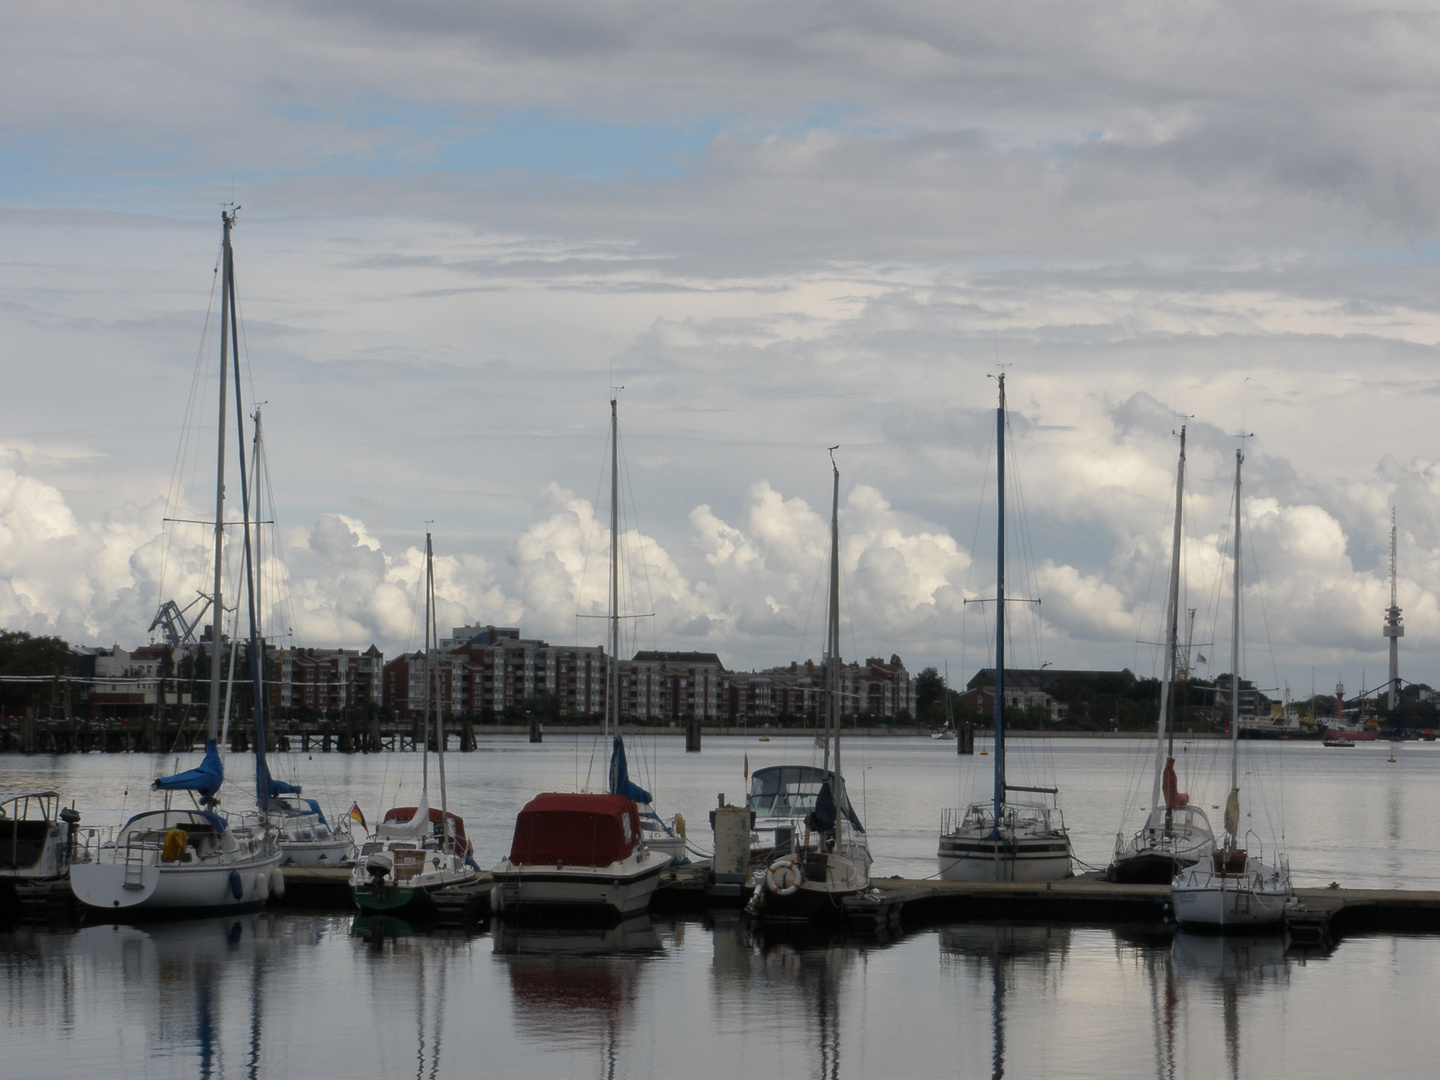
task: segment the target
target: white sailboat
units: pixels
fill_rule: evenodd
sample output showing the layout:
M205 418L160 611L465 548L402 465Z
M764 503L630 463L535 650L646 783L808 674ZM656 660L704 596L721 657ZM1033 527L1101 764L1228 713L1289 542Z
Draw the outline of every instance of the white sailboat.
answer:
M1241 575L1241 483L1242 451L1237 448L1234 500L1235 505L1233 571L1230 725L1232 747L1231 762L1231 788L1225 807L1225 837L1209 857L1179 871L1172 881L1172 903L1176 920L1183 926L1223 928L1282 924L1287 907L1295 899L1288 864L1281 856L1272 863L1264 861L1263 853L1251 855L1240 839L1239 744L1239 659Z
M244 451L238 333L231 234L236 212L223 210L221 352L212 610L215 614L206 746L203 760L196 768L154 781L153 788L166 791L166 808L134 815L111 839L95 835L71 867L71 888L78 899L89 907L113 913L134 914L148 910L229 909L266 903L271 892L283 892L284 880L279 869L281 855L275 831L266 818L271 784L265 759L266 736L255 608L249 492ZM250 612L250 664L254 678L256 803L261 819L254 825L240 825L215 812L224 772L217 745L221 701L222 597L227 386L233 370L244 530L243 551ZM176 809L170 805L171 792L190 792L194 806Z
M474 884L479 876L461 818L448 811L444 766L445 733L443 715L437 707L434 711L441 804L439 810L429 807L428 766L434 686L432 667L435 639L433 551L431 535L427 532L425 572L425 691L423 711L422 787L417 807L396 807L386 812L361 850L350 877L351 896L362 911L415 919L436 915L438 894Z
M1186 429L1182 424L1177 474L1171 563L1166 612L1165 668L1160 697L1154 775L1149 811L1143 827L1127 840L1123 832L1117 835L1114 856L1106 875L1111 881L1163 884L1172 880L1178 870L1209 856L1214 848L1214 836L1203 808L1190 803L1188 795L1178 790L1174 752L1174 719L1171 699L1175 692L1177 665L1180 572L1184 486Z
M839 537L838 522L839 472L831 450L833 481L828 632L826 655L827 699L824 766L813 806L805 814L804 831L791 853L780 856L756 875L755 890L745 911L762 922L838 923L842 919L844 898L860 894L869 887L871 859L867 837L848 800L841 763L841 727L842 709L839 616ZM782 765L779 779L785 780L785 770L796 768Z
M618 450L617 400L611 395L611 536L609 601L610 653L603 732L612 739L607 793L542 793L525 805L517 817L510 853L493 870L492 910L501 916L617 920L646 911L662 870L685 853L685 835L655 814L651 793L630 780L621 729L620 666Z
M939 875L943 881L1050 881L1071 877L1072 850L1059 807L1039 801L1019 802L1010 799L1010 792L1055 796L1056 789L1014 785L1007 783L1004 726L1005 688L1005 437L1006 419L1004 375L1000 373L997 415L997 578L995 650L993 797L990 801L971 804L965 811L943 810L938 853Z

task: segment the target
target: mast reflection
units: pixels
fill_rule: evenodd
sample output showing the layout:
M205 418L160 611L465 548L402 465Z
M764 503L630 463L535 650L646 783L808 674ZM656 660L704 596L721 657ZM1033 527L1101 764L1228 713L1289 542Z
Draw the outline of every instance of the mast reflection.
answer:
M1226 1063L1232 1080L1241 1077L1241 1000L1263 988L1289 983L1289 963L1286 957L1288 938L1282 934L1238 937L1187 933L1182 931L1175 934L1172 952L1174 966L1187 983L1205 985L1219 991L1221 1005Z
M1006 1055L1005 1028L1006 996L1021 972L1039 976L1052 994L1068 953L1071 937L1069 927L993 925L944 926L939 932L941 962L957 962L962 969L977 977L977 984L988 977L992 1034L991 1073L993 1080L1004 1078Z

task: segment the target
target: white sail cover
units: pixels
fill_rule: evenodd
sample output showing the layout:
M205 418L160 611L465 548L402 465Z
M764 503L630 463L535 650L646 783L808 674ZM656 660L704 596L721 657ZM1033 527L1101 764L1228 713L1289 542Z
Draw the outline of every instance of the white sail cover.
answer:
M381 827L386 838L421 837L429 835L431 829L430 814L427 795L423 790L416 811L409 821L387 821Z
M1227 799L1224 816L1224 825L1226 832L1233 836L1238 836L1238 831L1240 820L1239 789L1232 789Z

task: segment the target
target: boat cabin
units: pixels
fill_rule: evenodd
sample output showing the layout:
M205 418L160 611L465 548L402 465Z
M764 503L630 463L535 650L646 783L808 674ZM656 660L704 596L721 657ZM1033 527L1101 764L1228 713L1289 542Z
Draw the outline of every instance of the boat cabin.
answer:
M463 818L453 813L444 813L440 808L430 807L428 811L428 819L431 824L430 836L421 838L426 846L439 850L444 844L444 829L442 823L448 819L452 839L451 843L453 854L463 858L471 854L472 850L466 836ZM385 813L376 831L377 840L383 839L386 825L396 826L412 823L417 813L418 807L393 807ZM369 843L362 848L362 855L378 850L399 847L404 845L392 842L383 844Z
M57 877L65 870L67 844L66 837L67 825L79 820L78 813L60 808L60 795L53 791L0 791L0 877Z
M828 782L831 774L821 767L804 765L779 765L757 769L751 777L748 805L757 820L769 818L802 820L816 808L822 786ZM842 785L840 809L852 828L863 834L864 830Z
M516 866L603 867L630 858L640 841L640 822L637 807L631 799L618 794L582 794L542 793L528 802L517 816L508 862Z

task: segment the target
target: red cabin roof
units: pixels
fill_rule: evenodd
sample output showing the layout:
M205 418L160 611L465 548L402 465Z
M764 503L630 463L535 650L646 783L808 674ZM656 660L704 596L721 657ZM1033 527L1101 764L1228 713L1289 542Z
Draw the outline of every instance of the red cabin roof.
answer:
M530 800L517 816L509 861L516 865L605 866L625 858L633 852L640 834L638 811L633 801L623 795L543 793Z

